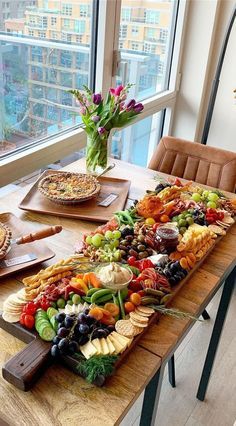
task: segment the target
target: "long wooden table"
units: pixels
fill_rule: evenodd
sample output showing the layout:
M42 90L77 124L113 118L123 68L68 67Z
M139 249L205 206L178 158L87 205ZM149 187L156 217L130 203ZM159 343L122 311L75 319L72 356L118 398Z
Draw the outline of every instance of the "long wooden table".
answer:
M50 367L31 392L23 393L0 378L0 393L2 401L0 410L2 419L13 425L43 424L52 425L74 425L76 421L81 425L85 424L96 425L105 424L112 425L119 424L142 391L146 388L141 420L141 425L153 424L157 409L161 380L166 362L170 361L176 349L193 324L191 320L179 320L168 317L162 317L157 324L152 326L132 353L126 359L113 377L109 379L103 388L96 388L70 372L60 365L56 364ZM235 256L236 226L234 226L218 244L213 251L176 296L171 305L194 315L200 315L218 289L233 270L236 263ZM21 211L17 207L19 203L29 188L18 189L9 196L0 198L0 211L13 213L30 224L37 230L44 224L58 224L63 226L63 233L51 237L45 242L56 254L55 258L45 263L45 266L67 256L73 252L73 245L86 232L95 228L97 224L89 222ZM106 175L110 176L131 179L129 198L133 200L142 196L146 189L153 189L156 184L153 177L156 173L151 170L138 167L116 160L116 167ZM0 281L0 304L12 292L20 288L22 277L36 272L39 268L34 267L27 271L22 272ZM1 365L24 346L24 344L0 329L1 348L0 355ZM80 160L65 168L71 171L84 171L84 160ZM212 363L207 362L208 377L211 371ZM204 372L204 391L207 385ZM213 350L217 348L215 337ZM215 359L210 352L210 361Z

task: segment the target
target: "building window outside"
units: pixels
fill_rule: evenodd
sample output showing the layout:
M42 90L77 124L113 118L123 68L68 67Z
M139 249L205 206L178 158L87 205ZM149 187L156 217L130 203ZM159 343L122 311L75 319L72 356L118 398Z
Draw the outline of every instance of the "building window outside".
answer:
M74 23L74 31L78 33L79 34L84 34L85 32L85 21L83 20L75 20Z
M139 44L137 43L131 43L131 50L135 50L138 51L139 49Z
M33 30L29 30L29 36L33 37L34 35L34 31Z
M89 17L90 15L90 9L89 5L80 5L80 17Z
M51 34L51 38L55 40L59 39L58 38L58 33L54 31L52 31Z
M131 32L132 36L138 36L139 30L140 29L136 26L132 26L132 28Z
M159 74L163 74L164 72L164 63L163 62L159 62L158 67L158 72Z
M41 38L46 38L46 32L44 31L38 31L38 37Z
M162 42L166 42L168 37L168 30L166 29L160 29L160 35L159 37Z
M122 38L126 38L127 36L127 25L121 25L119 31L119 37Z
M124 45L124 43L120 41L119 44L119 49L123 49Z
M131 8L126 8L122 7L121 12L121 21L131 21Z
M146 34L148 39L155 40L157 37L157 30L154 28L147 28Z
M62 7L62 13L63 15L72 16L72 4L63 4Z
M160 13L159 11L151 10L146 10L146 22L152 24L159 24L160 20Z
M70 19L63 19L63 25L65 28L69 28L70 26Z
M76 35L76 42L78 43L82 43L83 36L81 35Z
M57 22L57 18L55 17L51 17L51 24L52 26L56 26Z
M144 43L144 52L147 53L155 54L156 50L156 45L152 43Z

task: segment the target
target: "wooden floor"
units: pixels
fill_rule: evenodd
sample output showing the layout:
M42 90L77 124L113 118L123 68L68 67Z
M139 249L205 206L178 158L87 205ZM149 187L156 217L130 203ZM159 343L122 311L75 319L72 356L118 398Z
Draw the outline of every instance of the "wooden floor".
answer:
M175 353L176 363L176 377L177 387L174 389L170 387L167 377L167 370L165 374L155 426L236 426L236 289L235 289L230 306L224 328L206 398L204 402L198 401L195 397L203 363L205 358L206 349L208 344L219 301L220 294L216 295L208 307L208 311L211 317L210 320L195 324L186 338ZM142 395L133 408L123 421L121 426L138 426L142 400Z

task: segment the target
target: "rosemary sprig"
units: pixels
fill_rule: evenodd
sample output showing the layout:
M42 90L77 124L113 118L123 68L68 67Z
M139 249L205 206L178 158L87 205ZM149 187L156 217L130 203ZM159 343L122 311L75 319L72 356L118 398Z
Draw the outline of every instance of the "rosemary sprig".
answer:
M184 312L174 308L166 308L165 306L157 305L150 305L154 310L159 312L165 315L168 315L178 319L191 319L191 320L203 322L203 320L199 319L200 318L194 316L187 312Z

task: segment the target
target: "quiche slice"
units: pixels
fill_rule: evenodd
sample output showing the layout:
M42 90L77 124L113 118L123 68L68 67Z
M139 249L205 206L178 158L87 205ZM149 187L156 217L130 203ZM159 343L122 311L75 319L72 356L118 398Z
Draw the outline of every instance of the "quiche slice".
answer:
M64 172L59 172L57 173L49 174L39 181L38 188L42 195L54 202L64 204L72 204L84 201L94 197L99 193L101 187L99 183L96 178L90 175L76 173Z
M12 235L11 230L4 224L0 222L0 259L4 258L5 257L7 253L11 243L11 239Z

